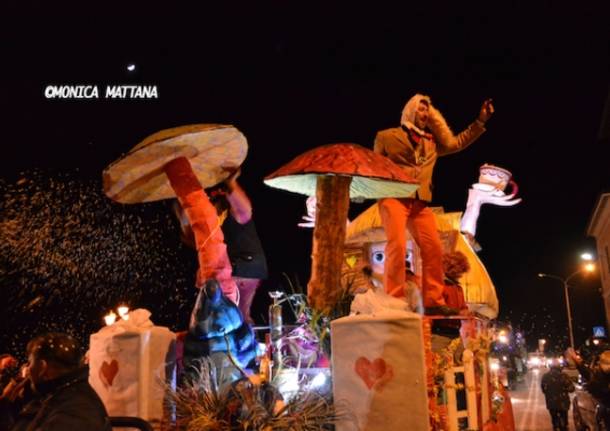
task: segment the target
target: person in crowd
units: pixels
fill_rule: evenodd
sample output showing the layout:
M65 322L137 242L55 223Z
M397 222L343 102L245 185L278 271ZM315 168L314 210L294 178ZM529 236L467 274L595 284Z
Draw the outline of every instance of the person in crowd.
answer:
M588 366L594 367L599 359L601 353L606 350L610 350L610 344L606 337L590 337L585 340L583 345L578 349L579 355L584 361Z
M555 359L551 362L550 371L544 374L541 380L541 389L545 396L546 406L551 417L553 431L568 431L568 413L570 406L570 402L569 393L575 390L574 385L568 376L561 371L561 365L559 361Z
M10 381L11 379L15 377L19 369L17 360L13 356L9 354L0 354L0 393L2 393L5 387Z
M599 359L596 365L590 365L585 362L581 356L576 353L573 349L569 348L566 352L567 359L573 361L586 383L586 389L600 404L600 413L606 429L610 429L610 350L606 350L599 355Z
M79 343L72 336L62 333L48 333L34 338L28 343L26 351L28 359L24 374L13 380L5 387L0 400L0 422L5 429L12 431L32 431L36 430L53 431L79 430L94 431L111 431L110 421L103 403L88 382L88 369L82 365Z

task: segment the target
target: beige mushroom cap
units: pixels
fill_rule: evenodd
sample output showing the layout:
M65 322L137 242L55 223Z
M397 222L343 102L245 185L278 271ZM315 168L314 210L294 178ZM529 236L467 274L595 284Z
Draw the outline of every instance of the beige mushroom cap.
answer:
M174 198L175 194L163 169L168 162L180 157L187 157L203 188L211 187L225 180L230 174L230 168L240 167L246 157L248 148L246 138L241 132L231 125L205 124L197 124L172 128L160 131L151 135L138 144L127 154L111 164L103 173L103 181L104 191L109 198L122 203L139 203Z

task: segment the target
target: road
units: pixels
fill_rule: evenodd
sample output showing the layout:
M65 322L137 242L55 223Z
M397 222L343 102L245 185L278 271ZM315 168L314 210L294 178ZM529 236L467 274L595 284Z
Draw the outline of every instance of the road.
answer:
M552 431L551 420L545 405L545 398L540 388L540 381L541 377L547 370L543 369L541 370L533 370L528 373L524 382L520 383L518 388L514 391L511 391L511 397L515 421L516 431ZM572 418L572 409L569 413L570 426L569 430L574 430Z

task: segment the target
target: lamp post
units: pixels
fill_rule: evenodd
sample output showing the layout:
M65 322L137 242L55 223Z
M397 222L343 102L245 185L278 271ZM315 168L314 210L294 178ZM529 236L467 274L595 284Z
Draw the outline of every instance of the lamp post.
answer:
M592 272L596 267L591 263L587 263L584 267L579 269L570 275L565 279L559 276L551 274L541 273L538 274L538 277L543 278L550 278L555 279L559 281L563 284L565 297L566 306L568 323L569 335L570 346L573 350L575 348L574 343L574 339L572 321L571 310L569 298L569 293L568 289L570 280L577 275L583 272Z

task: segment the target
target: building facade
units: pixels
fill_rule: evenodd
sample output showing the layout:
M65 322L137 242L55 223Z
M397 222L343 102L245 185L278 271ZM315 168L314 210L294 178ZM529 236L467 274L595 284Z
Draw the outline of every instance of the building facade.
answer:
M587 230L587 234L595 238L596 242L598 265L602 286L602 295L604 303L607 326L610 326L610 193L602 193L599 197L593 211L589 225Z

